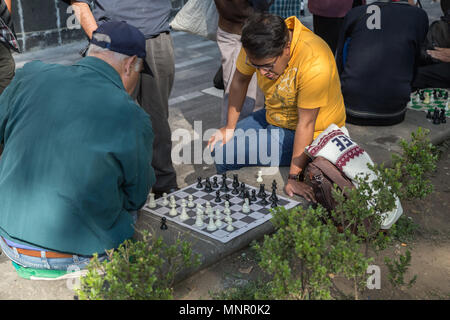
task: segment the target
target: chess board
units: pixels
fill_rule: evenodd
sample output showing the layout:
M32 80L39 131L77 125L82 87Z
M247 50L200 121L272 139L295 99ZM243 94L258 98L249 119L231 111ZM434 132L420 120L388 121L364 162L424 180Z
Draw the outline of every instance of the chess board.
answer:
M199 202L204 208L207 201L209 201L214 213L218 208L224 217L223 211L225 207L224 192L220 192L221 200L220 204L215 202L216 196L216 191L219 190L222 183L222 176L216 175L218 180L219 188L215 188L209 193L204 191L204 182L202 188L197 188L197 183L193 184L168 195L168 198L173 195L176 203L177 216L169 216L170 205L162 206L163 198L156 199L156 208L148 208L148 201L142 210L161 217L166 217L167 221L172 221L182 226L194 231L210 237L223 243L227 242L264 223L272 218L270 211L271 207L271 203L268 199L271 193L266 185L267 198L268 203L265 207L261 203L262 199L257 197L257 201L251 203L249 213L242 213L242 207L244 200L237 195L232 195L232 179L227 178L226 182L230 190L228 193L230 196L229 203L230 215L233 220L232 223L234 230L230 232L226 231L227 223L222 218L222 226L213 231L208 231L207 228L209 222L209 218L205 213L203 226L199 227L195 224L196 220L196 206ZM193 201L195 205L193 208L186 207L186 211L190 218L184 221L179 218L182 209L181 204L183 198L188 204L188 195L193 195ZM299 202L277 195L278 199L278 205L290 209L300 204ZM259 189L249 185L245 185L250 194L254 188L258 194ZM213 182L213 176L209 180Z
M433 112L436 107L438 110L445 109L445 113L446 117L450 117L450 100L449 96L450 90L437 88L438 89L429 88L427 89L422 89L417 92L411 93L411 97L410 101L407 106L407 107L411 109L416 110L427 112L429 111ZM424 99L423 101L420 97L421 92L425 96L426 93L429 97L429 101ZM440 97L435 97L434 92L440 93ZM444 98L446 91L447 93L447 99Z

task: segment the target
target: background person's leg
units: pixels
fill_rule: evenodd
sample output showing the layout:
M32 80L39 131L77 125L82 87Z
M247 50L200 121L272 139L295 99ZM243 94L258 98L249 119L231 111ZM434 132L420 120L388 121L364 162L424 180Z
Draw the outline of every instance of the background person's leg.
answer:
M217 32L217 42L221 55L221 59L223 72L224 96L222 103L221 118L221 126L225 126L227 121L228 111L228 101L229 91L234 73L236 69L236 62L242 45L240 41L240 35L228 33L219 28ZM255 111L262 109L264 106L264 96L257 84L256 73L250 82L239 119L240 120L245 118Z
M172 39L170 34L163 33L157 37L146 41L146 45L147 55L146 60L152 70L154 77L147 75L142 75L137 93L137 100L141 107L150 115L154 134L153 154L152 165L155 171L156 181L153 187L153 191L164 192L177 187L176 174L172 162L171 153L172 149L171 132L168 120L168 100L173 86L175 69L174 64L174 55Z
M333 54L335 54L339 37L340 32L344 18L334 18L324 17L316 15L313 15L313 23L314 33L322 38L329 46Z
M2 42L0 42L0 94L2 93L12 80L14 76L15 72L15 62L12 56L9 48Z

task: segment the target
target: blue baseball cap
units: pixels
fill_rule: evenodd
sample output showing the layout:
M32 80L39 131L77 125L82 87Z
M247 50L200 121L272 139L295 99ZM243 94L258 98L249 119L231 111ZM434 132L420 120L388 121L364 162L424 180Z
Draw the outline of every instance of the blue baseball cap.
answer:
M153 76L153 74L145 59L146 55L146 41L142 32L135 27L130 25L125 22L115 21L109 21L102 24L94 31L90 43L109 50L129 56L133 56L135 55L143 60L144 67L142 72Z

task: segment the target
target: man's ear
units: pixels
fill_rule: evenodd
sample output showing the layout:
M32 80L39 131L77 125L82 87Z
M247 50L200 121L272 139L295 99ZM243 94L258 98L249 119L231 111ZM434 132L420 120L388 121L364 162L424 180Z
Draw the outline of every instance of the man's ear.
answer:
M125 71L127 76L130 76L133 70L137 60L137 56L135 55L127 59L126 60L125 67Z
M284 53L289 56L290 56L290 50L291 42L288 42L285 47L284 49Z

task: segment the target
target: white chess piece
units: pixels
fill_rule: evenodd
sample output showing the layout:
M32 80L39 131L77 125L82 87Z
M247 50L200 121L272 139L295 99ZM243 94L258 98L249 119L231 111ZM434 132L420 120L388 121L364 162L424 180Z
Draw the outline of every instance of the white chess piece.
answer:
M201 204L199 203L197 203L196 211L197 213L195 214L203 216L203 208Z
M222 220L221 222L222 217L219 209L216 209L216 215L215 213L216 220L215 224L218 228L222 226Z
M229 202L227 201L225 201L225 205L224 214L229 214L230 212L229 206Z
M257 181L256 179L257 183L262 183L263 181L262 174L262 170L258 170L258 172Z
M245 201L242 208L242 212L245 213L249 213L250 211L249 202L248 198L245 198Z
M208 232L209 231L213 231L217 230L217 227L214 222L214 215L211 213L209 216L209 223L207 227Z
M172 194L172 196L170 196L170 204L175 203L175 198Z
M232 222L230 221L228 221L228 225L226 229L228 232L232 232L234 229L233 225L232 227Z
M190 218L187 214L186 209L186 203L185 199L182 199L182 205L181 203L182 211L180 217L179 217L181 221L184 221Z
M154 193L150 193L149 197L150 195L150 197L148 205L149 208L155 208L156 206L155 195Z
M198 227L203 227L204 223L203 222L203 211L197 207L197 213L195 225Z
M164 206L166 206L170 203L169 202L167 198L167 193L163 193L162 197L163 195L163 199L162 204Z
M187 206L190 208L193 208L195 205L193 201L193 197L194 196L190 195L188 197L188 202Z
M425 104L429 104L430 102L430 96L428 92L425 92L424 97L424 102Z
M230 222L232 221L232 217L230 215L230 211L226 212L224 210L224 212L226 215L224 219L226 222Z
M176 209L176 204L175 202L171 202L170 204L171 210L169 211L169 215L172 216L176 216L178 213Z

